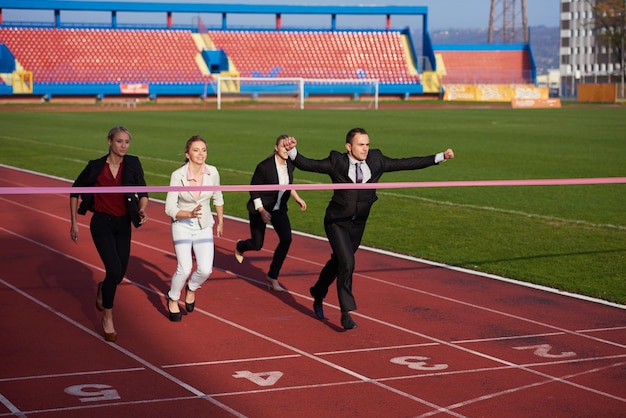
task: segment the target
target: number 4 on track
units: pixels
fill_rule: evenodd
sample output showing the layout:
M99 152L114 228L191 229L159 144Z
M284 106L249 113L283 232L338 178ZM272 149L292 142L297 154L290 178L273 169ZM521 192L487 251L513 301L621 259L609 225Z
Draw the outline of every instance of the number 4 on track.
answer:
M247 371L238 371L232 376L238 378L243 378L247 379L256 384L263 387L270 386L274 385L283 375L283 373L279 371L261 372L255 373L245 370Z

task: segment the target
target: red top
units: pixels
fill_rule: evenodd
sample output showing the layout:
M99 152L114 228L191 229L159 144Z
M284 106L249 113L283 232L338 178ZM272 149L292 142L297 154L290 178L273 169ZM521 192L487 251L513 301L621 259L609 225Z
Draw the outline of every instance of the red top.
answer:
M94 196L94 212L103 212L113 216L121 217L127 215L127 210L124 195L119 193L108 193L100 194L96 193ZM122 173L123 169L123 163L120 163L117 178L114 178L108 163L105 163L104 167L97 179L95 186L100 187L104 187L121 186Z

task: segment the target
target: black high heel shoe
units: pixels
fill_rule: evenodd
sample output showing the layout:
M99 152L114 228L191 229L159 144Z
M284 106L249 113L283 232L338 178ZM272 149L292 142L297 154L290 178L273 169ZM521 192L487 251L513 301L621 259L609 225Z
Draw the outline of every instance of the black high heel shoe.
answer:
M194 302L188 303L185 300L185 307L186 311L190 313L193 312L193 311L195 307L195 294L194 297ZM188 284L186 288L187 293L190 292L195 293L195 291L192 291L190 290Z
M172 300L167 295L166 300L167 309L169 313L169 320L173 322L177 322L181 321L182 317L182 312L171 312L170 308L169 303Z

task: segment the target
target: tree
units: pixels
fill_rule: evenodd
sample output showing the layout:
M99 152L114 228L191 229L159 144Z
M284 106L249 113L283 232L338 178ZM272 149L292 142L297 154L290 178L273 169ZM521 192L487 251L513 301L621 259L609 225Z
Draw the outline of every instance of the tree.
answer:
M626 14L626 0L596 0L591 2L592 11L594 16L594 27L597 37L615 58L614 62L620 62L620 88L621 92L620 97L624 97L625 58Z

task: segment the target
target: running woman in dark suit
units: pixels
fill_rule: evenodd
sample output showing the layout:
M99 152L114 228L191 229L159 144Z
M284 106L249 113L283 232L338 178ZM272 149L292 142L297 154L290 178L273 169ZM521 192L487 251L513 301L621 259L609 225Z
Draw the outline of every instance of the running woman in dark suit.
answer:
M292 241L292 232L289 218L287 212L287 201L292 195L303 211L306 210L306 203L295 190L251 191L247 206L249 213L251 238L237 241L235 252L235 257L240 264L243 260L245 251L259 251L263 246L267 222L271 222L279 238L279 242L275 250L266 279L273 290L278 291L286 290L278 283L278 277ZM251 185L282 184L293 184L294 164L289 159L283 142L289 135L280 135L276 140L273 154L258 164L255 170L251 181Z
M147 221L146 209L148 202L148 193L71 193L70 198L70 217L71 223L70 234L71 240L78 244L79 230L77 214L85 215L88 210L94 212L91 218L90 227L92 239L105 267L105 278L98 285L96 300L96 308L103 313L102 324L105 340L112 342L116 341L117 336L113 322L112 309L117 288L123 279L129 262L131 242L131 223L138 227ZM73 187L83 187L146 186L143 169L138 157L127 154L131 141L131 135L127 128L120 126L112 127L107 136L109 150L108 154L98 159L90 161L74 182ZM79 207L79 195L82 201Z
M323 300L327 294L329 286L337 279L338 298L342 314L341 323L344 329L352 329L358 327L348 312L356 310L356 304L352 291L352 277L355 266L355 259L354 255L360 244L372 204L377 200L376 189L336 189L327 207L324 222L325 231L332 250L331 257L321 271L317 282L309 290L314 299L313 309L319 319L324 319ZM385 172L422 169L455 157L451 149L430 156L403 158L388 158L378 149L370 149L370 141L368 133L362 128L354 128L347 133L345 146L347 153L332 151L328 157L320 160L309 159L298 153L296 146L297 142L295 138L289 138L285 142L289 157L298 169L328 174L333 183L377 183Z

